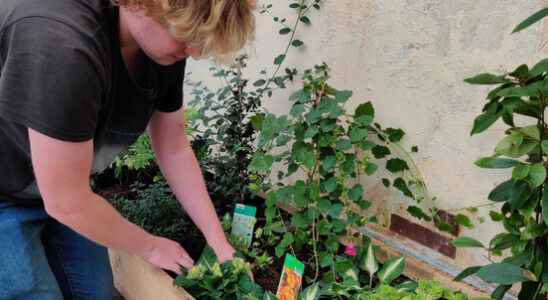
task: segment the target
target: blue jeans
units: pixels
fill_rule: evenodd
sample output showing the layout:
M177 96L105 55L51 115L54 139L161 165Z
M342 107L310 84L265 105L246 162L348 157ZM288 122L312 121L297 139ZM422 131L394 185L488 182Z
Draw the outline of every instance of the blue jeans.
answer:
M4 202L0 202L0 300L60 300L65 299L88 300L112 300L113 279L108 256L107 249L89 240L47 215L44 209L39 207L33 208L15 206Z

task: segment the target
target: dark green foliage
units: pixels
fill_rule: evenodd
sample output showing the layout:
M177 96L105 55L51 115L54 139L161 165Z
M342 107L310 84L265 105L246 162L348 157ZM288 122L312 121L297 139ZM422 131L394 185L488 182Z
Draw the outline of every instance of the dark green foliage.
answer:
M112 203L123 216L133 223L141 227L151 234L164 237L181 243L198 235L197 231L191 230L192 226L191 221L182 209L179 203L171 193L165 181L161 181L148 186L138 183L134 185L132 189L135 196L130 198L118 198L113 200Z
M511 178L501 183L492 190L488 197L492 202L502 203L499 211L491 211L490 215L493 221L502 222L505 232L496 235L489 243L489 250L493 256L508 255L504 262L470 268L458 277L458 280L473 273L486 281L500 284L491 296L495 299L501 299L514 283L522 282L519 299L545 299L547 295L548 261L545 256L548 251L547 237L548 227L545 222L546 210L546 176L548 134L548 127L545 121L545 110L548 103L548 63L544 59L531 68L526 65L521 65L512 72L500 75L482 74L466 80L473 84L500 84L488 94L482 114L475 119L472 134L480 133L488 129L501 117L508 127L503 138L496 146L492 156L478 160L475 164L483 168L512 168ZM548 14L548 9L543 9L519 25L514 31L519 31L538 21ZM454 241L461 246L482 246L479 242L469 239L467 243L461 238ZM517 126L513 121L516 116L523 117L522 126Z

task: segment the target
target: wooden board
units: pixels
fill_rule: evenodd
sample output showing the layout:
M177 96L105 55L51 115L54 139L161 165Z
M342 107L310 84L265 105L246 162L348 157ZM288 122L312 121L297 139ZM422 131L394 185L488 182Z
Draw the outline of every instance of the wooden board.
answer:
M183 289L173 285L173 279L164 271L153 266L138 256L131 255L121 251L109 249L109 256L113 274L115 287L126 300L151 300L155 299L168 300L194 300L194 298Z

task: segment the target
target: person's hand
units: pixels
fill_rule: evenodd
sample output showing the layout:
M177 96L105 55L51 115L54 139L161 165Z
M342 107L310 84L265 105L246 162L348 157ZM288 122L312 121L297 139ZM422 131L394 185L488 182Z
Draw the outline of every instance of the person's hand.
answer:
M220 264L234 259L234 255L236 251L234 249L227 241L224 242L218 245L211 245L211 246L215 253Z
M181 274L181 266L190 269L195 263L182 246L177 242L161 237L153 236L150 247L148 247L147 253L143 254L144 259L153 265L160 268L172 271L179 275Z

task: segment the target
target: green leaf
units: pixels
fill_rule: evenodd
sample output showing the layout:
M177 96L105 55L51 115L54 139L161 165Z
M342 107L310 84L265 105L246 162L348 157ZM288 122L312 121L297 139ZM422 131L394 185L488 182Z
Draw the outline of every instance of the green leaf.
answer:
M370 125L373 121L373 117L367 115L363 115L363 116L358 117L354 119L355 123L361 126L366 126Z
M310 19L306 16L302 16L300 19L300 21L307 25L310 25L311 23Z
M357 202L362 200L363 192L363 188L361 184L356 184L355 186L348 191L348 199L349 197L351 201Z
M530 165L528 164L519 164L515 166L512 173L512 178L516 180L520 180L525 178L529 175L530 169Z
M515 166L519 164L519 161L514 160L510 159L505 159L493 157L486 157L478 160L474 163L477 166L481 168L499 169L510 168Z
M274 65L281 65L285 59L286 56L284 54L280 54L282 55L277 56L274 61Z
M355 117L358 118L362 116L369 116L373 118L374 118L375 112L374 108L371 102L368 102L366 103L361 104L356 108L355 113Z
M494 283L506 285L510 285L519 282L527 281L528 280L524 275L524 270L518 266L512 264L506 263L495 263L488 265L484 266L477 272L477 276L485 281L490 283Z
M368 163L365 163L365 167L364 172L368 175L372 175L378 170L378 166L375 164L370 162L366 162Z
M388 128L385 130L388 135L388 138L391 142L396 143L400 141L403 137L405 134L405 132L401 129Z
M296 39L292 41L291 45L294 47L300 47L305 44L300 40Z
M301 300L318 300L322 294L320 289L319 282L317 282L312 285L308 287L299 295L298 299Z
M292 233L288 232L286 232L283 237L280 243L280 245L284 248L285 248L291 245L294 241L294 237Z
M300 142L296 142L298 143L293 144L293 156L295 160L296 161L302 163L306 168L310 169L314 168L316 162L316 158L315 157L314 152L309 150L309 146L307 144Z
M353 95L353 91L348 90L345 90L341 91L336 91L334 94L336 101L343 103L348 101L352 96Z
M393 173L395 173L400 172L405 170L409 170L409 168L407 162L403 160L398 158L394 158L387 161L386 165L386 169Z
M387 188L390 187L391 184L389 179L385 178L383 178L382 181L383 185Z
M305 106L302 104L294 104L290 111L291 116L292 116L296 118L300 116L304 111L305 113Z
M323 190L327 193L331 193L335 191L337 187L337 179L334 177L330 177L330 178L322 182L322 186Z
M352 143L356 143L360 142L368 136L368 131L365 129L353 127L349 129L349 134L348 134Z
M544 72L548 71L548 59L544 59L539 62L530 70L529 75L530 78L533 78L544 73Z
M303 228L307 228L309 223L308 220L304 214L300 213L297 213L293 215L291 219L292 226L303 229Z
M521 133L514 131L511 134L505 137L500 141L498 142L496 147L495 152L501 155L512 150L512 148L518 147L523 144L524 140L524 137Z
M462 214L458 214L455 218L456 223L469 229L475 228L471 221L467 216Z
M311 95L309 90L305 89L301 89L293 93L289 98L290 101L296 101L299 103L305 103L309 100Z
M541 144L542 150L544 154L548 154L548 140L543 140Z
M374 252L373 243L371 242L370 241L364 256L361 261L360 268L365 271L367 271L370 277L374 276L375 273L379 270L379 266Z
M545 166L541 163L538 163L531 166L530 169L529 175L529 179L533 187L538 187L542 185L545 182L547 174Z
M513 184L508 201L511 205L513 209L518 209L522 207L529 198L531 193L531 191L527 182L521 180L519 181L515 181Z
M328 200L324 198L323 198L319 200L318 204L318 208L322 214L327 213L329 210L331 206L331 202Z
M309 127L305 132L304 137L305 139L312 138L318 134L319 130L316 126L312 126L314 127Z
M491 295L491 298L495 300L502 300L507 291L513 286L511 285L499 285L493 292Z
M336 149L340 151L346 151L352 148L352 143L350 140L346 139L341 139L337 142L336 147Z
M545 224L548 225L548 191L545 190L542 197L542 213Z
M389 148L384 146L378 145L376 145L371 151L376 159L380 159L386 157L386 156L391 154L391 152Z
M249 169L253 172L269 172L272 166L274 160L273 156L269 155L264 155L260 154L255 156L250 164Z
M338 218L341 213L343 209L343 207L341 204L337 203L333 205L329 208L328 214L333 218Z
M499 251L504 250L509 248L519 240L519 236L514 235L509 233L499 233L501 234L497 234L490 242L489 245L489 249L492 251Z
M262 114L258 113L258 114L253 115L250 119L251 122L253 127L257 130L259 130L263 127L262 126L264 119L264 114Z
M406 196L411 198L415 198L414 197L412 193L409 189L406 182L401 178L397 178L393 183L393 186L397 188L399 190Z
M528 137L532 138L538 141L540 140L540 132L538 127L536 126L538 125L531 125L533 126L529 126L517 129L516 131L517 131L523 134Z
M407 212L417 219L421 220L421 219L426 221L429 222L433 219L423 211L420 207L414 206L410 206L407 208Z
M528 77L529 73L529 69L527 65L525 64L518 66L514 71L509 74L509 75L515 78L517 78L521 81L522 80L526 80Z
M399 258L395 258L385 262L382 268L378 273L378 278L382 283L389 284L403 273L405 266L405 260L404 256Z
M321 160L321 165L324 170L328 172L332 170L335 166L337 162L336 157L331 155L326 157Z
M454 279L454 281L460 282L469 276L470 276L478 272L482 267L483 266L473 266L467 268L457 275Z
M521 86L512 87L504 89L498 92L497 95L499 97L509 98L512 97L527 97L525 96L533 97L537 97L539 96L539 92L543 90L542 86L540 85L543 83L535 83L528 86L523 87Z
M540 144L537 143L539 142L527 140L529 141L524 141L522 145L511 147L508 151L499 153L502 155L505 155L509 157L516 158L518 158L524 155L528 154L533 150Z
M516 33L525 29L541 20L548 15L548 8L544 8L529 17L525 20L516 26L512 32L512 33Z
M475 239L468 237L466 237L462 236L464 237L459 237L450 242L452 245L458 248L485 248L483 244Z
M504 216L502 214L495 211L490 211L489 213L491 220L495 222L499 222L503 220Z
M473 84L485 85L496 84L501 84L505 83L510 82L509 80L504 78L504 76L500 76L487 73L483 73L470 78L468 78L464 80L466 83Z
M291 29L287 27L280 29L279 32L280 35L285 35L290 33L291 31Z
M488 199L495 202L504 202L509 200L514 184L514 180L510 179L510 180L504 182L500 184L492 190L488 196Z
M492 114L487 112L482 114L475 119L473 128L471 132L471 135L477 134L482 132L486 130L499 119L502 115L503 111L501 110L500 112Z

